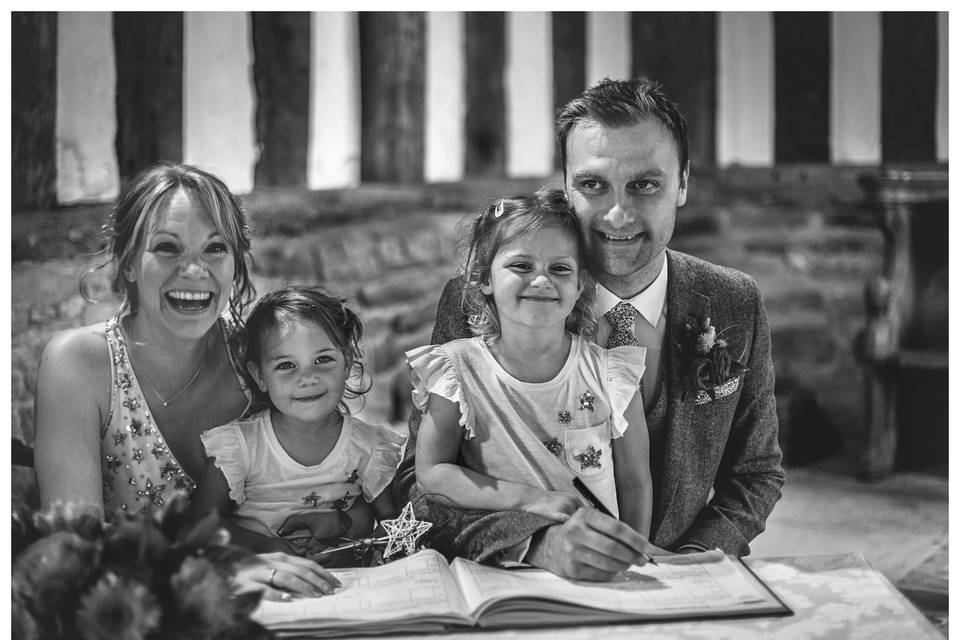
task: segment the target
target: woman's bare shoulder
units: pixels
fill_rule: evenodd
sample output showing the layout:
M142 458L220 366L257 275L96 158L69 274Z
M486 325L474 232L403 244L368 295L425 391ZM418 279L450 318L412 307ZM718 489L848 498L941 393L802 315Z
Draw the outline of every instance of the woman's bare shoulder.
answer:
M109 369L109 352L105 336L105 330L103 322L91 325L60 331L52 336L42 353L40 367L50 366L59 369L70 371L73 376L83 372L90 373L102 372Z

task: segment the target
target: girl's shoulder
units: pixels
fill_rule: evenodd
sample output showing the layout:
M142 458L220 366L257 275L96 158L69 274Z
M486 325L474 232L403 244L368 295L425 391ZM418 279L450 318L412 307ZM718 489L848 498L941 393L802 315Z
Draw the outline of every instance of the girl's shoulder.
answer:
M406 438L406 436L393 428L387 426L368 423L354 416L344 416L344 428L349 430L350 437L356 440L364 442L377 442L402 443Z
M482 338L474 337L454 340L438 345L426 345L406 352L407 362L415 369L429 369L451 365L457 366L464 361L468 361L481 355L487 348Z

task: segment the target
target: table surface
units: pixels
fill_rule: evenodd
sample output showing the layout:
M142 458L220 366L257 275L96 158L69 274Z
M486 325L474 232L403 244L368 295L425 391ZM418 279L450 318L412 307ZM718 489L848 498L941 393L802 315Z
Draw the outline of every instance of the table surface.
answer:
M560 640L602 637L606 640L642 638L646 640L671 640L687 638L718 640L766 640L770 638L895 640L920 639L942 640L943 636L882 574L871 567L860 554L836 554L832 555L768 558L744 558L746 563L794 613L790 616L689 621L497 631L470 631L449 633L432 637L473 639L524 639ZM412 638L425 636L388 636L392 638Z

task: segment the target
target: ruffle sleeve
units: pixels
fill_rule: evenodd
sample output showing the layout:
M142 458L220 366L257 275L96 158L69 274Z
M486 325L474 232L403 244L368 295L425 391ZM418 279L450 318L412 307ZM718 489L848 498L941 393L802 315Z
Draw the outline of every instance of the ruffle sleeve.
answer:
M614 438L621 437L627 428L628 424L624 414L631 401L638 391L645 368L646 348L633 346L622 346L607 350L606 375L606 383L610 404Z
M360 477L363 494L366 501L371 502L392 482L403 454L403 449L406 442L406 436L387 427L373 427L370 448L370 454L365 468Z
M245 499L245 481L248 474L249 464L249 458L245 441L240 426L236 423L230 423L201 433L201 438L208 457L214 458L214 463L224 476L230 489L229 496L237 505L241 504Z
M471 439L474 435L474 416L471 408L464 398L460 377L453 363L443 345L427 345L406 352L406 359L410 372L411 381L413 386L412 397L415 408L425 412L430 392L457 404L460 409L459 425L464 429L464 439Z

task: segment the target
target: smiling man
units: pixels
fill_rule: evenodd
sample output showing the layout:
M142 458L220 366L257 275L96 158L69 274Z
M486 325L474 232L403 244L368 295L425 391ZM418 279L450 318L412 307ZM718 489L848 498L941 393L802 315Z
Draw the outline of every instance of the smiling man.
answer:
M592 275L598 283L594 312L598 319L596 342L608 348L629 343L647 347L647 360L641 388L649 430L654 496L650 541L668 553L720 548L735 555L749 554L749 542L761 532L784 483L774 395L774 378L766 313L756 283L747 275L669 249L678 209L686 203L689 173L687 128L683 116L655 83L643 78L627 81L604 79L567 104L558 115L558 136L562 152L565 192L584 227ZM571 578L606 580L632 563L643 564L643 559L611 517L584 507L562 525L519 512L462 511L420 500L420 515L449 526L452 553L490 562L521 559ZM459 280L447 285L440 302L433 340L437 344L469 335L459 304ZM411 445L396 482L402 499L417 499ZM411 418L411 441L415 438L420 415Z

